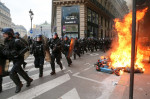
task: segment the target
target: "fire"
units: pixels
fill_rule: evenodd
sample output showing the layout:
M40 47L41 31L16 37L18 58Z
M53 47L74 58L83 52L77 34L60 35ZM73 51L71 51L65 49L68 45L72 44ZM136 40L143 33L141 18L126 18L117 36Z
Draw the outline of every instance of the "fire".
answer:
M131 12L125 16L124 19L120 20L122 19L116 19L114 20L115 24L115 29L117 30L118 36L118 43L115 50L113 50L110 56L111 62L113 63L111 63L114 68L121 67L130 67L131 61L131 44L132 30L131 32L132 28L132 12ZM143 52L141 48L139 47L141 46L138 46L137 51L135 66L135 68L144 68L144 65L142 64L143 56L142 52ZM135 21L139 22L137 21L142 21L143 17L144 18L146 11L147 13L148 8L146 8L140 11L137 11L137 20ZM122 71L119 72L122 74Z
M72 56L72 52L74 48L75 41L72 37L70 44L68 57Z
M120 75L123 75L124 71L125 70L120 70L119 74L120 72Z

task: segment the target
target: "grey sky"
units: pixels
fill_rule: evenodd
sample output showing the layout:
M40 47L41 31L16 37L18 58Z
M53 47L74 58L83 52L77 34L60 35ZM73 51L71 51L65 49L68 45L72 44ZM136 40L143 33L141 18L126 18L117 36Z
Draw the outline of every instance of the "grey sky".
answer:
M40 24L46 21L48 21L50 24L51 18L51 4L52 0L1 0L1 2L5 3L6 6L10 9L12 21L13 22L18 25L22 25L25 26L26 29L29 30L31 26L29 14L29 10L32 9L33 13L34 13L33 24Z

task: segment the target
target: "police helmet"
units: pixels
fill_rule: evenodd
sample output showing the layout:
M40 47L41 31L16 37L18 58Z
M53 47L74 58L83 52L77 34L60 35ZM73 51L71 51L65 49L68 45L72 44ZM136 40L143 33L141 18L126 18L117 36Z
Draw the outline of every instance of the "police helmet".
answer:
M65 41L67 39L68 41L69 38L66 34L64 37Z
M14 35L16 35L20 36L19 32L15 32Z
M53 36L57 36L58 38L58 34L55 32L54 31Z
M38 38L42 37L42 34L37 34L36 37Z
M10 36L8 37L13 37L14 33L14 32L12 28L3 28L2 30L2 34L8 34Z

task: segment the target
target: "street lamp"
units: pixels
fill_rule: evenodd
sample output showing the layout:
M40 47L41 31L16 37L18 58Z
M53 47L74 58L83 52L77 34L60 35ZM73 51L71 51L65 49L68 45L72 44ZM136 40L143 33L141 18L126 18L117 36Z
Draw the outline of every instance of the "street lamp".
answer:
M32 22L34 14L33 13L31 10L32 9L30 9L29 13L31 21L31 32L32 30Z
M41 35L42 33L42 25L41 27Z

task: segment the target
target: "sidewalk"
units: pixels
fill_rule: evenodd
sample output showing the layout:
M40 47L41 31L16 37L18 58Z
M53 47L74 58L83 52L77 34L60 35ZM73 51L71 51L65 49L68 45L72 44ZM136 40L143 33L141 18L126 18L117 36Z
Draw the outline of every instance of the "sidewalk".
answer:
M134 99L150 99L150 63L147 62L143 64L145 64L145 70L144 74L135 74L134 85ZM110 99L129 99L129 95L130 75L129 73L124 73L121 78L112 94L110 95Z

